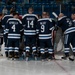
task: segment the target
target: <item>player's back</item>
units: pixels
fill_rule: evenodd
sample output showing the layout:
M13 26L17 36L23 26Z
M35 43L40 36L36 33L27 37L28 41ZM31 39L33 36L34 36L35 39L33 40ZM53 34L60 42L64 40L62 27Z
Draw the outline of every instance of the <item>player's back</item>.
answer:
M70 33L75 31L75 28L74 23L70 18L66 17L61 17L63 18L60 18L58 23L59 25L60 28L61 26L63 33L64 31L64 34Z
M75 32L75 20L74 20L70 22L69 26L65 31L64 33L67 34L68 33Z
M15 37L20 38L20 32L22 31L23 27L22 28L22 23L19 19L11 18L9 19L8 20L6 26L6 32L8 29L8 38L17 38Z
M61 27L63 32L67 29L73 26L72 25L70 18L66 17L68 16L64 16L58 19L58 26Z
M13 18L13 16L11 15L5 15L2 19L2 27L6 28L5 27L6 23L9 18Z
M37 17L35 14L27 14L23 16L22 20L24 27L24 34L27 35L36 35L36 27L38 18Z
M38 34L39 34L39 38L46 39L51 38L51 34L53 25L52 20L48 18L43 18L45 19L39 19L37 24Z

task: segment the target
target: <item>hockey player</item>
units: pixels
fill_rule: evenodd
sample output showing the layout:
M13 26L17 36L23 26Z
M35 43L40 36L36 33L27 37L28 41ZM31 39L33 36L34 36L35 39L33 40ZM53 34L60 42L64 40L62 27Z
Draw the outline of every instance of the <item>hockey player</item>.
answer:
M45 48L49 49L48 50L48 54L49 53L48 59L52 59L53 55L53 48L51 40L52 39L52 35L51 35L53 27L53 24L51 19L47 18L47 14L48 13L44 12L42 14L42 19L39 19L37 23L37 30L36 30L38 34L39 42L40 46L41 58L43 61L45 58Z
M3 32L2 21L2 13L0 13L0 51L1 53L1 46L3 43ZM2 56L4 55L0 53L0 57L1 56Z
M33 14L34 11L32 7L31 6L28 10L28 14L25 14L22 19L22 20L24 27L24 33L26 42L25 40L25 47L26 55L26 59L27 61L30 53L30 49L31 49L33 54L35 58L37 57L36 54L37 54L36 45L36 26L38 18L37 17L35 14Z
M5 31L5 27L6 23L9 18L13 18L13 10L12 12L11 10L10 15L5 15L2 19L2 26L4 30L4 36L5 48L5 53L6 57L8 57L8 53L7 46L7 37Z
M54 49L55 35L56 34L56 30L53 29L53 31L52 31L52 45L53 45L53 49ZM46 12L47 13L47 18L51 19L54 27L55 27L56 23L53 18L50 18L50 15L49 12ZM53 52L53 57L56 58L54 57L54 52ZM45 53L48 56L48 54L47 53ZM54 50L53 51L54 51Z
M64 49L65 56L61 58L64 59L65 59L69 58L70 60L69 56L70 46L70 42L73 46L73 53L74 51L75 43L74 45L75 39L74 40L75 33L75 29L74 24L72 24L71 20L65 16L63 16L65 15L61 13L59 14L58 25L62 30L64 34L64 43L65 51Z
M66 47L68 48L66 49L70 49L69 46L72 48L73 53L74 57L73 58L69 57L70 60L73 61L74 61L75 57L75 13L72 13L71 17L72 19L72 23L71 27L66 30L65 33L66 34L67 32L68 39L64 38L68 41L67 42L65 46ZM69 52L70 51L68 51L68 52Z
M8 39L7 46L9 50L9 58L18 58L19 56L19 47L21 35L21 33L23 30L22 22L18 19L19 14L18 13L14 13L13 16L15 18L11 18L7 20L6 26L5 29L6 27L7 39Z

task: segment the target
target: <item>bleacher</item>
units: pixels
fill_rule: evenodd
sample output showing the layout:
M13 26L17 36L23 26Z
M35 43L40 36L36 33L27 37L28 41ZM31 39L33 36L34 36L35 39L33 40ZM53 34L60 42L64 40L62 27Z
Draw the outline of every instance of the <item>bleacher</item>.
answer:
M17 12L18 12L22 15L26 13L27 13L27 10L29 7L33 7L35 11L35 14L40 14L43 12L41 11L46 11L50 13L51 15L52 12L56 12L58 15L60 12L60 4L56 2L54 1L56 0L52 1L54 0L28 0L28 3L24 3L24 0L16 0L15 4L11 3L13 4L9 4L5 1L7 0L2 0L2 2L0 4L0 12L2 12L2 10L4 7L5 5L8 10L8 14L9 14L10 8L13 7L15 8ZM75 3L71 2L73 3L70 2L68 3L61 3L61 13L62 11L65 15L70 16L72 11L73 11L72 7L75 7ZM52 18L52 15L51 16Z

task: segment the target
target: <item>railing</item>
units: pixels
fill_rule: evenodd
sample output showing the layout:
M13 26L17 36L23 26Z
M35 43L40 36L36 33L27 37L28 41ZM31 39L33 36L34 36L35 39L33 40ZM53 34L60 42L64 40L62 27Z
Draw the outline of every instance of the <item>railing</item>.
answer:
M17 11L21 14L23 15L23 14L27 13L27 9L30 7L33 7L35 11L36 14L40 14L44 11L46 11L50 13L51 15L52 12L56 12L58 14L61 12L63 12L65 15L70 16L72 11L73 11L73 8L71 7L75 7L75 5L73 4L63 4L59 5L61 4L51 3L37 3L23 4L18 3L16 4L9 5L5 4L0 4L0 13L5 5L6 6L8 10L9 11L11 7L14 7L16 10ZM8 13L9 15L9 12Z

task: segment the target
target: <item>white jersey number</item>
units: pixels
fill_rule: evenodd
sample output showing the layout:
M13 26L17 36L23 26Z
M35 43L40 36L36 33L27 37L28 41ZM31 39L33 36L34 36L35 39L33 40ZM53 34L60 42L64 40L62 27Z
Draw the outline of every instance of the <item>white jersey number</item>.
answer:
M44 32L45 30L45 26L43 25L41 25L41 32Z
M16 29L14 24L11 28L13 29L13 31L14 33Z
M28 21L28 28L30 28L30 25L33 29L34 25L33 21L29 22L31 21Z

